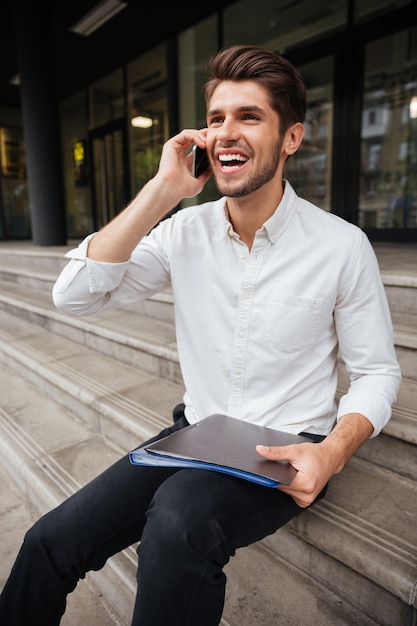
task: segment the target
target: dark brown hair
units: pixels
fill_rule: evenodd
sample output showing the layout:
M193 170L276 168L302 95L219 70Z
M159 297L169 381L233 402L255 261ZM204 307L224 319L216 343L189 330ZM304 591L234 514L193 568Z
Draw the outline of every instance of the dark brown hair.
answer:
M205 98L207 106L214 91L221 81L237 81L252 80L257 82L267 90L272 108L278 113L280 120L280 132L282 136L293 123L304 121L306 112L306 92L303 80L298 70L285 58L271 51L253 45L237 45L221 50L217 55L211 59L209 66L209 77L205 87Z

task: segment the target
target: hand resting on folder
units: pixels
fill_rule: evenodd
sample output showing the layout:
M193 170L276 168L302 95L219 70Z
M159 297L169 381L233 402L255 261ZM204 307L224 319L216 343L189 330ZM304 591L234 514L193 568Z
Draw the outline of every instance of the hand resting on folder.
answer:
M331 477L341 471L360 444L372 435L372 425L362 414L352 413L343 416L323 441L316 443L306 443L302 445L291 445L283 447L258 445L256 447L257 452L265 458L273 461L288 460L298 472L289 486L280 485L279 489L292 496L295 501L300 507L304 508L310 505L313 498L320 492Z
M225 473L270 487L276 487L282 484L289 485L297 472L284 456L281 460L267 460L257 453L256 444L261 441L287 449L289 444L305 444L310 440L306 437L280 431L244 421L222 414L214 414L196 423L188 426L152 443L131 452L130 459L133 464L190 467L215 471Z

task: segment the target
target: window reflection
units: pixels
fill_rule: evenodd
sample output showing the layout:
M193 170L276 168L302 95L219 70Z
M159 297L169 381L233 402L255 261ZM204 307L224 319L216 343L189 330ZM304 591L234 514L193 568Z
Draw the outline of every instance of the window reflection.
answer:
M179 98L179 128L201 128L206 126L206 110L204 96L204 86L207 76L206 74L208 59L216 53L218 44L216 15L213 15L189 29L182 32L178 39L178 50L179 72L178 82ZM216 199L219 195L212 176L198 197L182 199L181 207Z
M360 200L359 222L361 227L388 228L407 228L416 226L417 200L417 120L413 105L417 96L417 56L416 43L417 29L411 29L379 40L368 45L366 54L365 83L362 118Z
M413 0L358 0L354 3L355 19L358 21L367 18L373 17L389 11L396 7L401 7L415 1Z
M347 15L347 0L339 0L335 2L326 1L318 4L316 0L302 0L298 2L288 2L272 0L261 0L257 3L255 11L252 0L242 0L224 9L224 35L225 45L242 42L262 46L283 54L289 49L312 40L324 33L328 34L337 31L346 25ZM331 57L299 66L306 84L308 95L308 111L305 123L305 135L302 145L296 154L287 161L284 173L299 194L327 211L331 211L331 155L333 128L333 61Z
M91 85L89 89L90 95L89 102L90 106L89 123L89 129L104 125L110 121L122 118L125 112L125 107L122 69L119 69L114 72L97 81Z
M128 98L130 162L131 180L131 196L135 195L138 191L157 171L163 144L168 137L168 122L167 79L165 56L165 45L161 45L138 58L128 65Z
M333 85L332 80L333 62L331 58L300 66L299 68L307 86L307 100L308 106L305 124L305 133L303 141L297 153L287 161L284 174L291 182L298 194L325 210L331 211L331 156L333 128Z
M298 44L313 40L324 33L328 34L337 31L347 23L347 0L301 0L296 1L280 0L260 0L254 5L253 0L242 0L224 9L224 34L225 44L242 43L261 45L284 54L284 52Z

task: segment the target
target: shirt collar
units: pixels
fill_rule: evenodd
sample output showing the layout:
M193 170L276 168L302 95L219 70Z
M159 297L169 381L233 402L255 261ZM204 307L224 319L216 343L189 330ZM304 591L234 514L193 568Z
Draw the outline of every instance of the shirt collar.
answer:
M266 234L272 244L276 242L286 229L292 218L295 212L296 204L296 194L290 183L284 179L283 181L285 185L283 197L272 216L264 223L262 229ZM234 236L235 234L229 218L225 196L219 200L221 204L223 212L225 229L229 236Z
M283 196L273 215L265 222L263 226L272 244L278 240L286 229L290 222L295 212L296 204L296 196L295 192L290 184L287 180L284 180L285 187Z

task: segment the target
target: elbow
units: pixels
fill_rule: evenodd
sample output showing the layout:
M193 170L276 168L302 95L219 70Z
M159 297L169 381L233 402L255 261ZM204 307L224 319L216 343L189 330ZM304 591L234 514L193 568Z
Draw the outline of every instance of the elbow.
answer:
M83 314L80 306L68 298L66 293L58 291L54 286L52 293L52 301L56 309L64 313L75 316Z
M52 301L55 307L60 311L74 317L79 317L93 315L101 311L109 301L110 297L109 293L97 295L94 299L91 294L82 293L76 290L60 290L55 285L52 291Z
M58 291L55 284L52 290L52 301L54 305L57 309L62 311L66 311L67 302L65 301L67 300L62 292Z

